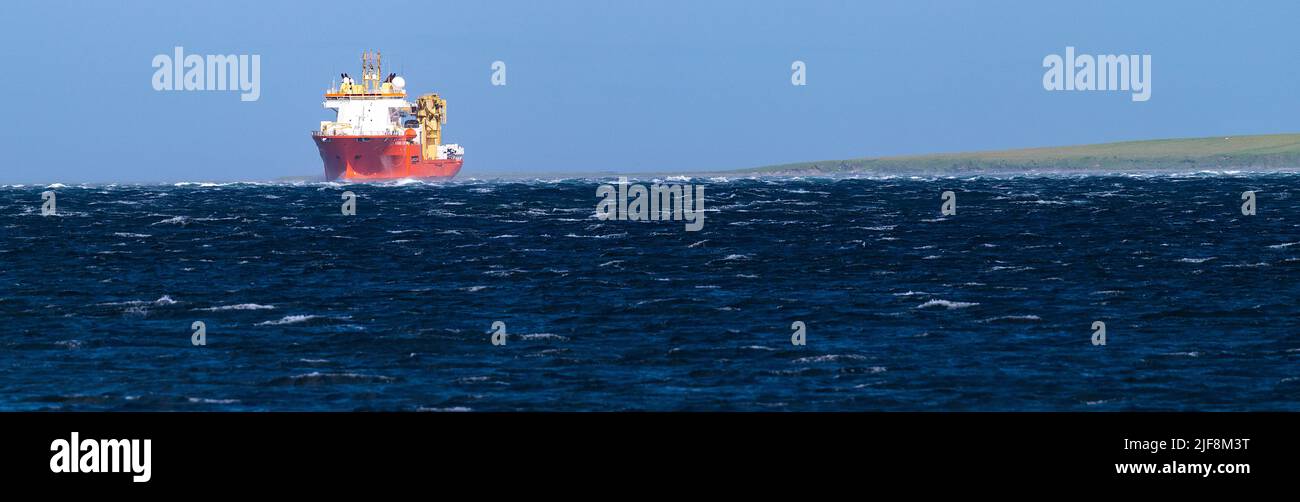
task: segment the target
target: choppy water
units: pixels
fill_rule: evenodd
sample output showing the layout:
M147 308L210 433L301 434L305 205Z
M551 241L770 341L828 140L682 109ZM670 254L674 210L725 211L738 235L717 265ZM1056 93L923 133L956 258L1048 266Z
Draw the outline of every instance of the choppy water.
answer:
M358 185L9 186L0 190L0 409L435 410L933 410L1300 409L1300 200L1294 197L1300 178L1284 174L980 179L694 179L706 186L706 225L700 232L685 232L680 222L597 221L594 214L596 180ZM958 215L939 216L943 190L957 192ZM41 191L56 191L58 215L40 216ZM1258 191L1258 216L1240 215L1244 190ZM339 214L343 190L359 194L357 216ZM191 346L192 322L206 322L207 346ZM791 345L791 323L807 323L807 346ZM492 322L507 323L507 345L490 344ZM1091 345L1092 322L1106 322L1107 346Z

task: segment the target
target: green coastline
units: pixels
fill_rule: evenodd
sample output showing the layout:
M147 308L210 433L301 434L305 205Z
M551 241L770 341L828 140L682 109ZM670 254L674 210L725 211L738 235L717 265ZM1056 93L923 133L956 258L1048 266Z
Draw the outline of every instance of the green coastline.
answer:
M1131 172L1229 170L1256 171L1279 171L1300 170L1300 134L1259 135L1149 140L1067 146L955 153L947 153L802 162L735 170L730 172L763 175L937 175Z

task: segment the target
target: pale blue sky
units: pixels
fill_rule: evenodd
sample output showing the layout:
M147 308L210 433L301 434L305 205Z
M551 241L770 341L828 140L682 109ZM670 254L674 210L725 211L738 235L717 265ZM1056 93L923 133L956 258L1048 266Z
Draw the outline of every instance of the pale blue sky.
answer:
M10 2L0 23L0 59L5 65L4 182L231 180L319 174L322 167L308 132L330 116L321 106L321 93L339 72L356 73L361 50L381 49L388 68L402 71L413 93L437 91L450 101L446 138L467 148L464 178L508 173L598 171L632 172L727 169L806 160L1159 138L1300 131L1300 29L1300 2L1238 2L714 1L315 2ZM1070 45L1087 54L1152 54L1154 91L1149 102L1133 103L1126 93L1043 91L1041 59ZM261 100L247 104L231 92L158 92L151 89L152 58L180 45L190 54L261 54ZM490 64L497 59L508 63L508 85L492 87ZM790 85L790 63L806 61L808 85Z

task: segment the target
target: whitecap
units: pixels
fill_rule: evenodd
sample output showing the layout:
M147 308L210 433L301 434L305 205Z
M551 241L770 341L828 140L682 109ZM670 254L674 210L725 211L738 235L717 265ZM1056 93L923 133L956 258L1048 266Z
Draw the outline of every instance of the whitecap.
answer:
M187 399L191 403L214 404L232 404L241 402L237 399L221 399L201 398L197 398L191 397Z
M300 323L314 319L320 318L323 316L313 315L289 315L275 321L265 321L256 324L259 325L283 325Z
M296 384L307 383L347 383L370 382L391 382L396 380L395 378L381 375L371 375L348 372L342 373L332 373L310 372L312 373L294 375L287 378L288 381ZM275 381L280 383L286 379L280 378Z
M625 237L629 234L625 232L621 233L602 235L578 235L571 233L565 235L565 237L576 238L590 238L601 239L620 238Z
M1037 321L1042 319L1036 315L1008 315L1006 316L1000 316L982 320L978 322L984 323L1000 321Z
M567 337L560 335L548 333L537 333L535 334L527 334L517 335L520 339L529 340L568 340Z
M842 359L847 360L866 360L867 357L855 354L830 354L826 355L799 358L792 361L799 364L810 363L831 362L838 361Z
M914 308L921 309L937 306L941 306L950 309L956 309L969 307L979 305L979 303L973 302L955 302L941 299L939 300L930 300Z
M275 307L271 305L264 305L252 303L246 303L244 304L224 305L213 307L197 309L201 311L218 311L241 310L259 310L274 309Z
M171 224L178 224L184 226L188 224L190 220L190 218L186 216L177 216L153 223L150 225Z

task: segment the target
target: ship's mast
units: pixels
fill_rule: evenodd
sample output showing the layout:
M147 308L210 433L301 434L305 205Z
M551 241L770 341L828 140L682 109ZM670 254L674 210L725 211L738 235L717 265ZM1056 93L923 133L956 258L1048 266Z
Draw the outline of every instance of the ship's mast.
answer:
M371 80L373 67L372 69L370 52L368 51L363 52L363 79L366 92L370 92L372 88Z
M357 93L367 94L384 92L384 78L382 72L382 52L363 51L361 58L361 83L346 81L340 91L346 94Z

